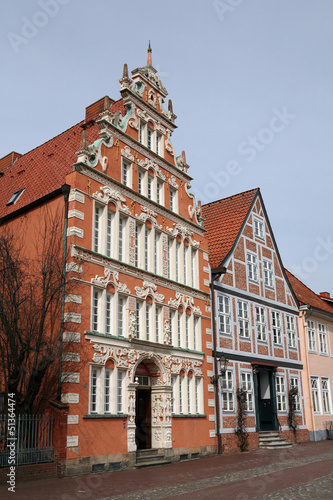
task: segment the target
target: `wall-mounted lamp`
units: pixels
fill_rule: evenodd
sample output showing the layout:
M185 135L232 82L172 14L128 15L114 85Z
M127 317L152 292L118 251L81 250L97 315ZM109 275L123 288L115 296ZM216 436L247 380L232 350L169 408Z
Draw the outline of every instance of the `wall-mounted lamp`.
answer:
M219 378L223 377L227 369L228 362L229 360L223 355L221 355L220 360L220 373L218 374L213 375L211 378L211 383L215 385L217 384Z

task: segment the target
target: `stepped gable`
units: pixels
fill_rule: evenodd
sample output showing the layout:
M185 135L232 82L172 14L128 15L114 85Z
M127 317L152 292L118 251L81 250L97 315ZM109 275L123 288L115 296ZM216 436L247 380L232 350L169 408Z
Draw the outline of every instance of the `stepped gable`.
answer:
M204 226L207 231L209 252L209 259L211 267L218 267L225 259L231 251L242 228L246 218L253 204L257 194L261 191L257 188L230 197L206 204L202 206L202 211L205 218Z
M298 300L301 305L309 305L317 309L319 309L332 314L333 312L332 307L329 305L314 292L304 284L302 282L286 269L285 270L286 274L290 284Z

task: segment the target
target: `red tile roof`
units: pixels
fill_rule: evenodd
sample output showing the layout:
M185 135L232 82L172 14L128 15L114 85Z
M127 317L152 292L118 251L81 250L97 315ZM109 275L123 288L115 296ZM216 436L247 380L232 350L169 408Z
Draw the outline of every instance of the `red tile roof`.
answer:
M259 187L230 197L206 204L201 207L205 218L204 226L207 231L209 254L210 267L217 267L222 264L224 260L229 254L233 247L247 215L257 195L260 192Z
M286 269L285 270L286 274L292 288L296 297L301 305L309 305L313 307L324 311L333 314L332 307L329 305L314 292L304 284L291 273Z
M10 166L5 167L0 176L0 219L24 207L61 187L66 181L66 177L73 169L73 164L77 158L76 153L80 148L81 135L83 122L82 121L50 140L20 157ZM93 143L99 136L99 128L95 124L87 128L87 140L88 144ZM115 102L112 101L110 108L111 112L120 111L125 115L125 109L122 98ZM13 194L20 189L24 189L24 191L16 203L8 206L6 205Z

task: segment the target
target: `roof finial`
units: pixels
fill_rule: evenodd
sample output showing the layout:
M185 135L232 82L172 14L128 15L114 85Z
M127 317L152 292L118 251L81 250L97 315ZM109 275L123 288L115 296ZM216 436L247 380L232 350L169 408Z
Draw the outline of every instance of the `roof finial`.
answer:
M126 63L124 64L123 73L123 79L128 78L128 67Z
M149 41L148 52L147 62L147 66L152 66L152 51L150 43L150 39Z

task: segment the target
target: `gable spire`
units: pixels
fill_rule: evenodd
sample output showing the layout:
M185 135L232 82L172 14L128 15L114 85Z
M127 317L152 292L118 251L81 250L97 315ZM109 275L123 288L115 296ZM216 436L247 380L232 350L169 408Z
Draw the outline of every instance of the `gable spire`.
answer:
M150 43L150 39L149 41L149 44L147 52L148 52L147 62L147 66L152 66L152 51Z

